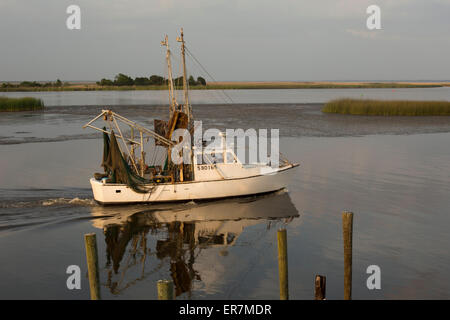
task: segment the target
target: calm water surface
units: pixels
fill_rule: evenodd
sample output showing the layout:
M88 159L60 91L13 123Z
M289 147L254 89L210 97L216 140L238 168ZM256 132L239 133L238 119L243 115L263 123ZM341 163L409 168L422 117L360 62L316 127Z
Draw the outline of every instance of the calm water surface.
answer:
M230 102L230 98L235 103L324 103L332 99L345 97L358 98L385 99L398 100L402 99L413 100L450 100L450 87L440 87L436 88L406 88L386 89L382 88L364 89L264 89L242 90L191 90L189 94L193 103L204 104ZM133 90L131 91L77 91L55 92L10 92L0 93L0 95L15 97L29 96L43 99L46 106L91 105L103 105L107 106L114 105L166 104L168 100L167 90ZM177 90L178 101L183 101L182 92Z
M102 106L78 107L55 106L44 113L2 113L0 120L0 254L4 257L0 266L0 298L89 299L83 236L91 231L97 233L102 296L107 299L156 299L156 280L170 278L174 280L178 299L278 299L278 283L276 230L286 225L288 236L290 294L292 299L312 299L314 274L327 275L327 294L329 299L341 299L343 295L343 256L340 213L346 209L354 212L353 295L355 299L395 299L450 298L450 256L448 252L450 217L450 117L432 118L380 118L321 115L319 105L290 102L261 104L254 102L214 106L210 103L196 109L196 117L219 127L280 127L281 149L288 158L301 164L293 176L289 190L272 195L211 202L195 202L173 205L150 205L115 207L100 207L93 202L88 180L93 172L100 171L102 141L96 135L80 130L79 126L91 118ZM116 106L117 111L145 123L151 124L153 117L165 117L166 109L162 106ZM370 291L366 288L366 267L373 264L380 266L382 274L382 290ZM71 291L66 288L66 267L74 264L82 268L82 289Z

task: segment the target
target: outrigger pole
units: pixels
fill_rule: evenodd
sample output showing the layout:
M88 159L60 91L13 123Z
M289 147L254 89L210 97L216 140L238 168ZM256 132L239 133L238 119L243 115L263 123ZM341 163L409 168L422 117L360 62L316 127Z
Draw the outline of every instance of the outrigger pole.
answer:
M104 120L114 124L119 134L119 137L122 141L126 150L130 156L130 159L137 174L144 178L145 157L144 146L144 133L157 140L168 147L175 145L175 142L169 140L153 131L146 128L110 110L102 110L102 112L82 127L84 128L88 127L101 132L109 134L112 133L91 124L103 116ZM120 129L118 121L119 121L129 126L131 130L131 138L124 136L121 129ZM139 160L140 164L140 171L136 163L134 152L134 145L140 146L140 151L141 159ZM140 141L136 141L134 138L134 130L139 131L139 135ZM127 146L127 142L132 144L131 153Z
M110 133L106 131L97 127L91 125L93 122L102 116L106 116L105 119L106 121L108 116L111 117L112 122L115 117L130 126L133 127L139 131L146 133L153 138L168 146L172 146L176 144L174 141L169 140L153 131L146 128L142 126L137 123L130 120L110 110L102 110L102 113L100 114L83 126L83 128L89 127L98 131ZM139 145L141 143L130 139L126 138L124 139Z

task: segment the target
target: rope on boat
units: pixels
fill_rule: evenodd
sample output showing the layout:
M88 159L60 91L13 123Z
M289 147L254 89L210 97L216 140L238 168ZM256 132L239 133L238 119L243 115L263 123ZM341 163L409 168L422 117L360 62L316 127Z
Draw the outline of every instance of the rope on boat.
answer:
M214 78L199 61L194 55L188 48L189 47L185 46L185 49L188 54L202 69L214 82L217 82ZM229 100L232 103L234 103L233 99L223 90L220 90Z

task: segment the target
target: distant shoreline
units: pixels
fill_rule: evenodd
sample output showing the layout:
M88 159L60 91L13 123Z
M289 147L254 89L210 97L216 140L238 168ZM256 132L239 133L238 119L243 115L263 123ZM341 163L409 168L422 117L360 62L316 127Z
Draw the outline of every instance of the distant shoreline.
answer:
M356 89L379 88L425 88L450 87L450 82L359 82L355 81L349 82L327 81L313 82L279 81L224 81L222 82L209 82L206 86L201 85L191 86L189 90L217 90L262 89L347 89L352 88ZM0 87L0 92L35 92L68 91L112 91L135 90L167 90L167 85L119 86L114 85L110 86L103 86L99 85L94 82L69 82L61 86L43 87Z

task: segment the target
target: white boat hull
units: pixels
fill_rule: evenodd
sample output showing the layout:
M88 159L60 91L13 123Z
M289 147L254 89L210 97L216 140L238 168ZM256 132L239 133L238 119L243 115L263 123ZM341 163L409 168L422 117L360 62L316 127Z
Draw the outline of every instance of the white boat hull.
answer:
M93 178L90 180L95 200L102 204L146 203L169 202L178 201L201 200L224 198L251 195L271 192L286 188L292 175L292 169L299 165L293 164L279 169L273 173L265 175L259 175L247 177L206 181L194 181L151 185L153 191L146 193L137 193L131 188L124 184L114 184L104 183Z

